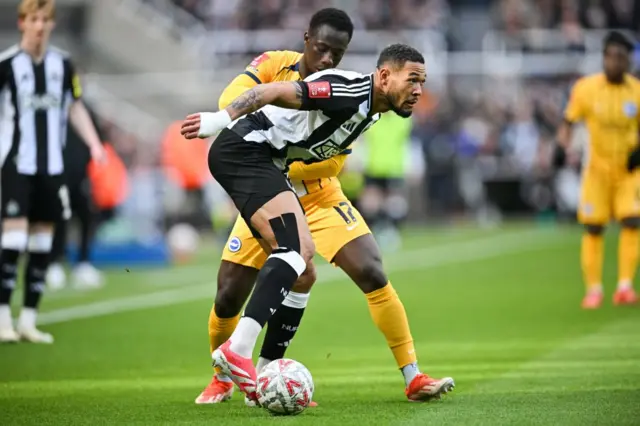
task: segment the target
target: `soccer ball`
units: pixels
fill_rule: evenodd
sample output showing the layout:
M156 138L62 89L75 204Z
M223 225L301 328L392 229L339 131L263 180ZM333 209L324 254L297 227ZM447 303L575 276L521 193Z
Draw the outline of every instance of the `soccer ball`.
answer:
M311 374L303 364L291 359L278 359L266 365L257 378L256 394L260 405L265 408L273 414L286 415L297 415L306 409L311 402L314 390L314 386Z

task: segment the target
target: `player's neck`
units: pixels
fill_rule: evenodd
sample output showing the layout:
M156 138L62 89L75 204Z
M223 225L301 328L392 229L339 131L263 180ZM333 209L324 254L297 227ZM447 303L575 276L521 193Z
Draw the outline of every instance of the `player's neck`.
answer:
M23 39L20 44L20 48L24 51L29 54L34 62L41 62L46 52L46 44L42 43L29 43L27 40Z
M304 56L300 59L299 64L299 69L298 71L301 79L303 80L309 76L309 72L307 68L306 64L304 60Z
M615 85L619 85L624 84L625 80L625 74L623 74L619 77L610 77L605 75L606 80L608 84Z

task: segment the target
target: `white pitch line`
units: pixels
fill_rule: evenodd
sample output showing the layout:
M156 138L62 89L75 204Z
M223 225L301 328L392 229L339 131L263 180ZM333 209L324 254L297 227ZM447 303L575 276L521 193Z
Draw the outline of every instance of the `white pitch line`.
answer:
M533 231L529 230L509 234L447 244L424 249L410 250L394 256L388 256L392 260L385 263L386 272L423 269L493 258L503 255L524 252L559 243L567 240L554 239L553 235L539 230ZM47 325L61 323L79 319L85 319L123 312L127 312L163 306L168 306L210 298L213 300L215 285L211 282L133 296L92 303L40 313L38 319L38 325ZM317 266L318 284L334 281L347 276L340 269L327 264Z

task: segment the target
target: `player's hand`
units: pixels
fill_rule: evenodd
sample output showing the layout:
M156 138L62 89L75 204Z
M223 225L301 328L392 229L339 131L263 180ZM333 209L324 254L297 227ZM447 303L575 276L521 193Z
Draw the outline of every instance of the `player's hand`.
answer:
M637 146L631 153L628 158L627 164L627 168L629 172L633 172L636 168L640 167L640 146Z
M558 144L556 144L552 155L552 164L554 168L558 169L562 168L566 165L567 161L567 154L566 149Z
M228 112L224 109L215 113L205 112L188 115L181 126L181 133L186 139L203 138L207 138L217 134L232 122L232 120Z
M102 164L106 163L107 159L106 151L105 150L102 144L95 144L97 145L93 145L90 149L90 153L92 160L96 161L97 163Z
M197 138L200 130L201 120L200 113L194 113L196 114L191 114L186 117L182 124L181 129L181 134L187 139L193 139Z

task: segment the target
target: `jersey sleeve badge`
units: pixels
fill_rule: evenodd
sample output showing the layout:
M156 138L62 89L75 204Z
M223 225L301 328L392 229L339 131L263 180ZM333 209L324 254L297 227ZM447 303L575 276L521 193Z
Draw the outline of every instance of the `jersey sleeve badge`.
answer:
M250 64L248 65L253 68L257 68L260 64L269 59L269 55L266 53L262 53L262 54L254 58Z
M319 82L312 82L308 83L309 94L309 98L331 98L331 87L330 83L325 81Z

